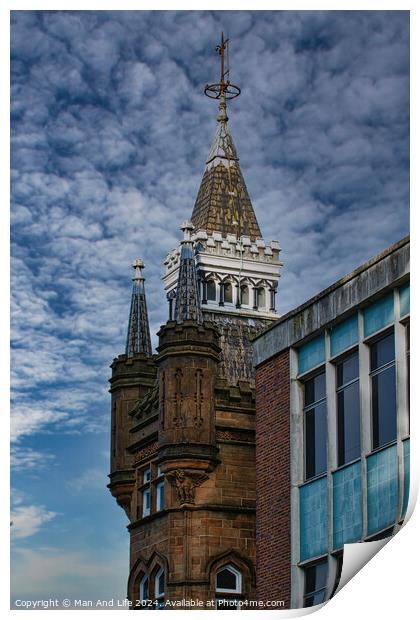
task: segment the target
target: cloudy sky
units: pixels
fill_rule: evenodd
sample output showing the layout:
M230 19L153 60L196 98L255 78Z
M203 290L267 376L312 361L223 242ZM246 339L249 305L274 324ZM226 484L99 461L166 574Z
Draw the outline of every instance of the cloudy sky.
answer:
M152 335L167 318L161 278L164 258L180 237L179 226L191 213L216 125L217 105L202 95L203 85L218 78L218 58L214 51L222 29L230 36L231 80L242 88L242 96L230 104L229 123L241 161L242 169L264 237L280 241L284 266L278 297L279 311L287 311L408 233L409 21L408 12L294 11L262 12L69 12L12 12L12 367L13 553L12 598L124 596L128 562L128 541L125 516L106 489L109 441L109 364L124 348L131 289L131 262L140 255L146 263L146 286Z

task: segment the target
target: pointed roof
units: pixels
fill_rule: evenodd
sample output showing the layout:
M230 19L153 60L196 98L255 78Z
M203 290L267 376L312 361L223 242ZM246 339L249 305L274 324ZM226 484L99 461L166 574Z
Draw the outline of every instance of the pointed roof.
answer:
M248 236L253 240L262 236L240 168L238 156L227 125L226 102L222 96L219 106L218 127L206 162L206 166L194 207L191 219L195 227L206 230L208 235L217 230L224 235L228 234L244 235Z
M195 228L191 222L184 222L181 228L184 232L184 238L181 247L180 262L178 276L178 282L176 292L174 319L179 323L185 320L191 320L202 323L202 316L199 295L199 290L195 260L191 236L191 231Z
M152 352L145 293L144 284L144 280L141 271L144 267L144 263L139 258L132 264L135 272L133 283L131 304L126 345L126 353L127 357L132 357L137 354L141 353L152 356Z

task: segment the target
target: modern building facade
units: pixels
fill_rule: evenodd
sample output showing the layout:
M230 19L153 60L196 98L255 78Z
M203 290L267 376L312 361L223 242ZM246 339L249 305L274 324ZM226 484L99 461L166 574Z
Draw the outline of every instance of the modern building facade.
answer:
M263 239L239 165L239 160L228 127L226 100L238 92L227 79L223 64L226 43L223 39L219 48L222 66L220 83L205 87L219 102L217 128L191 218L182 225L183 237L178 247L168 254L163 278L169 306L169 321L160 328L157 354L152 353L141 260L136 260L126 351L112 362L111 393L112 433L110 491L129 517L130 563L128 581L128 597L132 602L143 601L139 607L166 607L190 600L198 600L215 608L238 608L239 602L255 599L255 384L253 371L251 338L277 318L275 299L280 267L278 242Z
M395 533L403 523L408 501L409 479L409 338L410 320L409 297L409 239L405 238L271 325L254 340L256 371L257 582L257 599L281 598L292 608L316 605L328 599L334 591L340 576L344 543L375 540Z

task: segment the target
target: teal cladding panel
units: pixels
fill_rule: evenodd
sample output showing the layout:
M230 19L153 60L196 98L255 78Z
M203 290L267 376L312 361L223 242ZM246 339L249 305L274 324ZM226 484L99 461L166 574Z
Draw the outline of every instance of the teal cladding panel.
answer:
M409 283L399 288L400 304L400 318L410 313L410 287Z
M409 499L410 481L410 440L406 439L403 443L403 451L404 473L403 501L402 510L402 518L404 518L406 513Z
M298 349L298 372L301 374L320 364L325 361L325 342L324 334L312 340Z
M398 506L398 472L397 449L396 444L371 455L367 459L367 484L368 524L368 535L373 534L394 524L397 518Z
M390 294L364 309L364 335L367 337L377 331L392 323L394 320L394 308L393 293Z
M358 343L358 318L357 314L350 317L346 320L332 328L330 337L331 355L334 356L354 344Z
M346 543L351 543L361 540L362 536L362 502L361 479L361 463L359 461L333 473L333 545L334 549L340 548Z
M300 533L301 561L326 553L328 549L328 525L327 502L327 476L321 478L300 487Z

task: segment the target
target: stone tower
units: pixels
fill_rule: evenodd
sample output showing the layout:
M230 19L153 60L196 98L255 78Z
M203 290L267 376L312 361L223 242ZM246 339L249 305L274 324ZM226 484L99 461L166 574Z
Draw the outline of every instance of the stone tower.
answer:
M227 43L223 37L219 49L222 69L220 82L205 88L219 100L218 126L191 218L182 225L183 237L179 246L167 256L164 280L169 306L169 321L159 329L157 355L151 352L142 263L136 260L126 351L111 364L112 428L110 490L129 518L130 548L130 568L128 580L128 598L144 607L189 608L191 600L205 608L235 608L255 597L255 401L250 339L264 325L276 318L275 297L279 274L278 243L263 240L239 165L238 157L227 126L226 99L240 91L230 83L224 70L224 55Z

